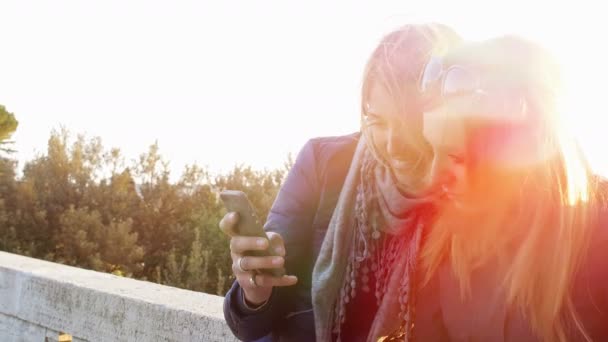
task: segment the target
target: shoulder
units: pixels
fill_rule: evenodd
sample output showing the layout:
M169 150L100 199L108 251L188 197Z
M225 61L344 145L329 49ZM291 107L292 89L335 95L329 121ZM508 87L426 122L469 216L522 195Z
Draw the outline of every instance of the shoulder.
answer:
M284 187L290 189L296 184L304 186L309 190L316 189L321 185L323 179L330 173L341 172L348 169L361 133L354 133L348 135L312 138L301 148L295 161L288 173Z
M361 135L360 131L349 135L318 137L309 140L303 149L304 150L308 149L314 156L316 162L320 170L326 169L329 165L340 164L346 167L349 165Z
M360 132L356 132L351 134L336 136L330 136L311 138L308 143L320 149L327 150L339 149L352 145L356 145L360 137L361 133Z

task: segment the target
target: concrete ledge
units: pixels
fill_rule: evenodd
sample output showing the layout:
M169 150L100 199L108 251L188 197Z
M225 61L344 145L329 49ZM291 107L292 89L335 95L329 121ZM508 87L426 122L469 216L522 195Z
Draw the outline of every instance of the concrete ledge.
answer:
M67 266L8 253L0 252L0 340L13 340L17 336L23 336L23 341L30 340L24 336L45 336L49 332L65 332L74 336L74 340L107 341L236 341L225 323L222 310L222 297L165 286Z

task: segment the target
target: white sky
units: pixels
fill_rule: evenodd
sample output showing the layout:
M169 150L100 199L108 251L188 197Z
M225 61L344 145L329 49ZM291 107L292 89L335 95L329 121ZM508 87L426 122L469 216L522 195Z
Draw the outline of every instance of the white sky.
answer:
M608 25L600 5L578 1L569 5L555 5L556 1L547 2L517 1L401 1L337 2L316 0L300 1L116 1L45 1L3 0L0 5L0 102L18 117L20 125L15 135L17 156L21 162L32 159L36 152L44 152L51 129L64 125L72 132L101 137L106 147L120 147L128 161L146 151L148 146L158 140L163 155L170 160L174 176L179 175L185 164L195 162L221 172L240 162L259 168L281 166L290 151L296 153L308 138L325 135L339 135L357 130L359 92L362 70L367 57L383 34L404 23L433 20L451 25L467 39L482 39L505 33L518 33L541 42L553 50L564 65L573 104L572 122L593 165L600 172L608 176L607 135L603 129L606 113L603 101L608 90L608 55L605 44Z

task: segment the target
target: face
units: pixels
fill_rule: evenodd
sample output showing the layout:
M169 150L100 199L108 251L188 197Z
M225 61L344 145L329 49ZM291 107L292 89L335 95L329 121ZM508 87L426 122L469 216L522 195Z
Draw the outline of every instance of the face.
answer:
M423 135L430 145L432 152L432 159L427 179L429 187L443 192L444 198L452 202L456 208L471 211L479 210L490 204L487 198L509 198L521 182L526 170L532 165L539 164L538 154L534 150L534 135L510 120L497 120L492 111L485 112L473 111L471 101L466 97L458 97L447 100L441 105L423 114ZM490 194L487 189L493 189Z
M431 146L433 155L429 173L427 179L429 186L439 191L444 193L446 199L450 200L458 204L464 199L462 198L469 188L469 183L467 179L467 166L469 162L467 154L467 138L465 126L465 120L455 113L449 111L444 104L435 109L424 113L423 120L423 131L424 137Z
M377 152L389 165L398 182L403 185L405 190L413 194L423 193L425 184L423 179L426 169L427 160L430 155L430 150L422 135L422 121L420 113L405 113L384 88L379 86L374 86L371 90L368 101L365 105L364 119L363 123L372 140Z

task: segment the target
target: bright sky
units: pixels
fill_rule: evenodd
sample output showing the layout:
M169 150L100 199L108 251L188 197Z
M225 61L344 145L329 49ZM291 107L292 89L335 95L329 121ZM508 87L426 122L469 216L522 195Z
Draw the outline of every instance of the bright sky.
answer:
M600 2L537 2L517 0L501 1L343 1L148 1L65 1L3 0L0 4L0 102L16 115L21 124L14 138L21 163L44 151L51 129L65 126L72 132L101 137L106 147L119 147L128 160L135 158L157 140L164 156L170 160L174 176L179 175L185 164L195 162L221 172L240 162L259 168L281 167L289 151L295 153L310 137L343 134L355 131L358 125L359 90L364 62L383 34L406 22L437 21L451 25L466 38L477 40L505 33L517 33L539 41L554 51L563 64L571 97L571 123L597 171L608 176L608 134L603 131L606 114L604 102L608 79L608 54L604 41L608 26Z

